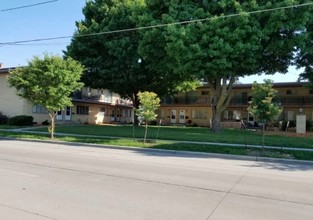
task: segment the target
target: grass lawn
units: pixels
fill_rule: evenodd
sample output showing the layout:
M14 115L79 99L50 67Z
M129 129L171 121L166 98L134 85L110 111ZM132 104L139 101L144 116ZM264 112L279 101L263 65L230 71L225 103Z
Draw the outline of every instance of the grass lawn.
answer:
M236 129L224 129L222 133L213 133L208 128L198 127L176 127L164 126L160 127L154 126L150 126L148 130L148 138L155 140L157 136L157 139L167 140L184 141L213 142L252 145L262 145L262 133L259 131L252 131ZM135 138L142 138L144 133L144 127L136 127L133 131L133 126L127 125L113 125L103 126L81 125L75 126L59 126L55 129L57 133L79 134L87 135L106 136L119 137L132 138L134 133ZM265 145L270 146L305 148L313 148L313 133L305 136L293 136L290 134L281 132L271 133L266 133L265 140ZM33 131L47 131L47 128L40 128Z
M84 137L60 136L56 135L56 140L71 142L91 143L103 145L109 145L130 146L144 148L164 149L199 152L204 152L239 155L260 156L266 157L298 159L307 160L313 160L313 152L302 152L278 150L266 150L243 147L213 146L212 145L200 144L179 143L178 141L216 142L221 143L233 143L249 145L262 145L262 134L259 132L235 129L224 129L222 133L213 133L207 128L195 127L171 127L167 126L162 127L150 126L148 132L148 137L155 141L145 144L137 140L133 140L133 133L136 138L142 138L144 132L143 127L136 127L133 131L133 126L127 125L92 126L92 125L61 126L59 125L56 130L57 134L63 133L102 136L100 137ZM286 133L274 133L267 133L265 139L265 145L287 147L313 148L313 134L298 137L292 136L286 136ZM0 136L5 137L11 137L33 139L49 139L49 135L41 134L18 133L9 130L5 131L0 131ZM42 131L47 132L47 128L35 128L31 131ZM159 139L155 142L157 135ZM106 138L110 136L116 138ZM175 140L176 142L170 141Z

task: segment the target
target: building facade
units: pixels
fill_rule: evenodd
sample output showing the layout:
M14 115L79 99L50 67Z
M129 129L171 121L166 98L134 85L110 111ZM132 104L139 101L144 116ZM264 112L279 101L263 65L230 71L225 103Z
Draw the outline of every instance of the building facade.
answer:
M212 118L212 113L210 101L211 99L211 92L209 86L202 86L191 92L183 93L179 94L174 97L167 97L162 100L161 106L158 112L158 119L161 120L163 124L184 124L204 126L210 126L210 122ZM273 86L278 92L278 93L274 101L279 104L282 110L281 114L275 120L280 120L295 121L298 114L305 114L307 120L313 120L313 91L307 88L305 82L293 82L289 83L274 83ZM241 121L253 123L257 120L247 110L248 102L251 98L251 92L252 84L238 84L233 87L231 95L232 97L228 107L222 114L222 124L226 127L233 127L232 122L240 122ZM238 123L233 124L238 127Z
M116 123L132 123L134 114L131 100L123 99L117 94L105 89L97 90L99 89L83 88L82 90L73 94L72 99L73 106L70 106L58 111L56 117L57 123L76 123L93 124ZM48 119L49 122L49 115L43 106L35 105L30 101L17 96L15 88L10 88L7 79L10 70L15 68L0 68L0 112L9 117L20 115L26 115L33 116L34 122L40 124Z
M133 106L130 100L123 99L117 94L105 89L99 89L83 88L82 90L73 94L72 99L73 106L65 108L57 112L57 123L83 123L94 124L117 123L129 123L133 122L134 115ZM160 107L157 112L159 121L164 125L187 125L210 126L212 117L211 102L211 92L209 86L201 86L194 91L178 94L173 97L166 97L162 99ZM274 101L279 104L282 110L281 114L275 120L295 121L298 114L305 115L307 120L313 121L313 91L307 88L303 82L293 82L289 83L274 83L273 87L279 92ZM0 68L0 112L9 117L20 115L29 115L34 117L34 122L39 124L49 119L47 112L42 106L38 106L25 99L17 97L15 88L10 88L8 84L7 79L10 70L15 68ZM247 110L248 102L251 98L251 92L252 84L236 84L233 88L229 105L222 115L222 125L225 127L238 127L238 122L244 121L250 123L257 121Z

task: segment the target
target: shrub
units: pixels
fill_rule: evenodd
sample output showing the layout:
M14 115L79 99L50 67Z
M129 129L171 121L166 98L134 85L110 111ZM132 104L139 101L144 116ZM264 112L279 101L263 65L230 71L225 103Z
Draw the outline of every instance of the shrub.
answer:
M33 124L33 117L31 116L23 115L19 115L21 116L16 116L9 119L8 122L9 125L26 126L32 126Z
M4 116L2 112L0 112L0 125L3 125L8 123L8 118L5 114Z
M46 120L42 122L42 125L50 125L49 121L47 120Z
M286 129L288 121L281 121L280 124L280 130L285 131L286 131ZM294 121L289 121L289 125L288 128L295 128L296 126L296 122Z
M157 121L155 120L151 121L150 121L149 125L157 125Z

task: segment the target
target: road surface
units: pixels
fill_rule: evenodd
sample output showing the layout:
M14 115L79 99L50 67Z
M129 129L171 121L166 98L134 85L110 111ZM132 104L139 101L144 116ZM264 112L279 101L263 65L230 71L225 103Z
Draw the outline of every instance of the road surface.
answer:
M280 219L289 220L313 220L313 164L308 164L285 162L263 162L243 160L225 159L209 156L178 154L171 152L108 149L61 144L42 143L28 141L0 140L0 219L11 220L35 220L39 219L70 220L122 219L127 220L155 219L170 220L216 220L220 219L243 220L276 220Z

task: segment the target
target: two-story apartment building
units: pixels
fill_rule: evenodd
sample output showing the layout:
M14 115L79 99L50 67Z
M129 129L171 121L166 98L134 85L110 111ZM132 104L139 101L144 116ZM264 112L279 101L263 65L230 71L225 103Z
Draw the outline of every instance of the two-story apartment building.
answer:
M117 94L104 89L99 89L83 88L82 90L73 94L72 100L73 106L69 107L57 112L57 122L59 123L72 122L96 124L111 123L129 123L133 121L133 107L131 101L122 98ZM0 68L0 112L9 117L20 115L28 115L34 117L34 122L40 124L44 121L50 119L45 109L41 106L35 105L28 100L22 98L17 96L15 88L10 88L7 79L10 70L15 68Z
M133 121L134 113L131 101L123 99L117 94L105 89L99 89L83 88L82 90L73 94L72 100L73 106L65 108L57 113L57 120L59 123L64 122L74 122L95 124L110 123L128 123ZM201 86L194 91L178 94L174 97L166 97L162 99L161 106L158 111L158 119L162 119L162 124L196 124L200 126L210 126L210 119L212 118L211 103L210 105L211 95L209 86ZM277 120L296 120L297 114L305 114L307 120L313 120L313 91L305 87L305 83L301 82L292 82L290 83L274 83L274 87L278 92L277 96L275 101L282 107L282 113L277 118ZM18 115L30 115L34 117L34 121L40 124L44 121L49 119L45 109L41 106L34 105L29 101L18 97L14 88L10 88L7 81L8 73L12 68L0 68L0 112L10 117ZM227 109L223 112L222 121L227 125L227 122L244 121L253 123L256 119L247 111L248 103L251 97L251 92L252 84L238 84L233 87L232 94L232 98Z
M207 86L202 86L191 92L183 93L179 94L174 97L168 97L163 99L160 109L158 111L158 117L162 120L164 124L196 124L200 126L210 126L210 119L212 118L210 88ZM290 83L274 83L273 87L278 91L275 101L281 106L282 112L277 118L277 120L296 120L296 114L305 114L307 120L313 120L313 90L306 89L304 82L292 82ZM232 91L232 98L227 109L223 112L222 122L240 121L242 120L253 123L256 119L247 110L248 102L251 98L251 92L252 84L236 84Z

